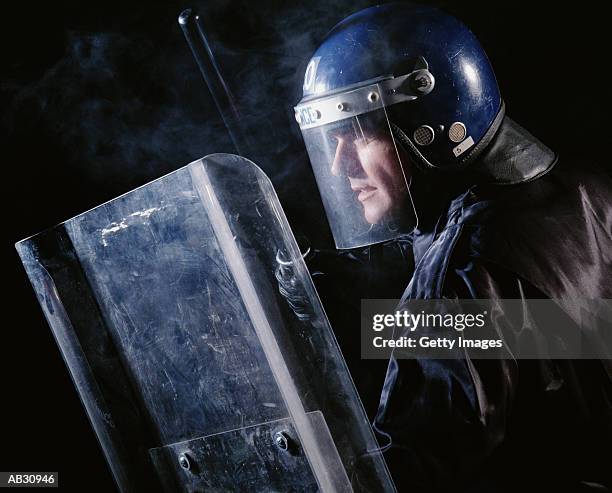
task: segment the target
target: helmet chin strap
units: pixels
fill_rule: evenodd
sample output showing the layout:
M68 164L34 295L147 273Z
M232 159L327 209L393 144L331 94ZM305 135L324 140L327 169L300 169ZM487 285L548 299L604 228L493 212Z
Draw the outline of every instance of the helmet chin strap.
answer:
M401 144L408 153L418 167L423 171L435 170L440 171L447 171L451 172L461 170L476 159L489 144L497 132L505 116L505 103L502 101L499 111L491 125L482 138L468 153L453 166L441 167L432 163L425 158L406 134L399 126L389 121L393 135Z

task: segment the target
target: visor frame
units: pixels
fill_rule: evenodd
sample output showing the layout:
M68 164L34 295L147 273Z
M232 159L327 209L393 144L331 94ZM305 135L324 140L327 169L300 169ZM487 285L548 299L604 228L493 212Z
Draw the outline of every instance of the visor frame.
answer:
M435 84L435 80L429 69L418 69L408 74L397 77L390 76L371 79L362 83L346 87L329 93L325 93L315 98L311 96L303 99L294 107L295 117L302 131L346 119L403 102L412 101L431 92ZM416 80L425 81L424 85L413 87Z

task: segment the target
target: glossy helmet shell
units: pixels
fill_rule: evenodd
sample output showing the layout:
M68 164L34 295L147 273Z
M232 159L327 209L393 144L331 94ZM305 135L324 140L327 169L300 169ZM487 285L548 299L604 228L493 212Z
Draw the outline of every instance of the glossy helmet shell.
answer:
M345 87L386 76L398 77L414 71L424 59L435 80L434 88L430 93L411 101L389 106L387 110L394 134L422 168L456 168L473 160L486 144L496 129L503 115L503 107L496 79L488 58L475 36L463 23L435 8L404 3L391 3L365 9L348 17L334 27L314 54L306 72L308 84L304 84L304 100L314 99L329 93L339 92ZM415 132L423 129L433 135L433 141L425 145ZM465 148L458 153L460 144Z

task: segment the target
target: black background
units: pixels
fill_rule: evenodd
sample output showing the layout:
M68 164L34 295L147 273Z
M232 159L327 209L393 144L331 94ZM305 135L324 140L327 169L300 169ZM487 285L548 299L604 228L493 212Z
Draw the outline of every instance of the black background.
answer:
M95 1L89 2L32 2L2 7L1 115L3 206L3 308L1 368L0 471L59 471L62 491L114 491L114 484L73 386L15 252L13 243L210 153L234 150L175 19L186 4L173 1L158 4L142 1ZM467 23L480 39L493 63L509 114L567 160L592 160L608 168L609 116L604 108L608 100L608 35L604 13L592 3L486 2L463 1L434 2ZM328 2L216 1L206 5L216 51L225 66L225 76L240 100L247 124L259 144L252 156L272 178L294 228L308 232L316 246L329 246L329 235L291 107L299 100L303 70L318 41L341 17L375 2Z

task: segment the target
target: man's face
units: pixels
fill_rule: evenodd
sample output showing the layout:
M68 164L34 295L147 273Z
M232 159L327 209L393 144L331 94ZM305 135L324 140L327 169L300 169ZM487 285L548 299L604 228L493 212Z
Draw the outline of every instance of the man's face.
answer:
M335 157L331 167L332 174L336 176L346 176L357 199L363 207L365 219L369 224L376 224L404 205L408 193L407 189L408 171L407 162L404 158L404 172L402 169L394 143L390 135L377 135L356 137L354 132L340 132L333 135L337 142Z

